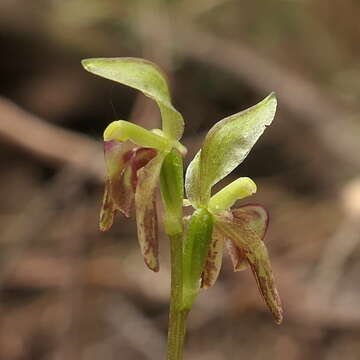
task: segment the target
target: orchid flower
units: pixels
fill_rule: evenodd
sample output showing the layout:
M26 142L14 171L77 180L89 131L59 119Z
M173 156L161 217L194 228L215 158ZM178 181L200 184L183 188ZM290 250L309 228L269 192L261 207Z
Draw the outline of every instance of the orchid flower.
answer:
M109 124L104 133L104 149L106 168L105 191L100 216L100 229L105 232L112 226L115 214L119 212L128 217L134 202L135 203L138 238L145 263L153 271L159 271L157 229L157 214L155 201L156 191L162 172L166 172L166 162L169 157L174 160L181 161L177 155L186 153L185 147L178 141L182 135L184 127L184 122L181 114L172 106L168 87L165 77L155 64L142 59L130 58L99 58L82 60L82 64L87 71L97 75L120 83L139 90L146 96L154 100L158 105L162 119L162 130L156 129L150 131L132 123L122 120L115 121ZM182 165L181 167L181 180L175 181L176 191L180 200L172 208L167 200L166 181L164 181L162 192L165 205L169 207L165 222L169 234L182 233L182 224L175 219L181 218L181 204L183 196Z
M183 291L183 308L190 309L201 287L208 288L214 285L220 271L224 247L228 249L235 271L243 270L249 265L254 275L261 294L270 310L273 314L277 323L282 322L282 308L280 300L275 284L268 253L263 241L268 225L268 213L261 205L249 204L238 207L232 208L236 201L248 197L257 191L256 185L250 178L242 177L234 181L211 197L211 188L232 171L244 160L255 143L274 118L277 102L274 94L270 94L267 98L256 105L244 111L224 119L211 128L206 137L203 145L187 169L185 183L187 198L186 205L192 205L195 211L188 222L187 233L183 248L183 270L184 274Z

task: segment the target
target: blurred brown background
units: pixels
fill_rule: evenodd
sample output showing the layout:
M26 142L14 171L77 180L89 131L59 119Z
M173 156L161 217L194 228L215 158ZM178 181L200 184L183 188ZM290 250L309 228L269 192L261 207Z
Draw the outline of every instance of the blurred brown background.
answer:
M285 322L276 327L257 292L256 285L248 271L234 274L226 257L217 285L200 296L190 317L185 356L186 360L269 359L299 360L304 359L347 360L360 358L360 183L358 179L360 166L360 45L360 3L356 0L266 0L240 1L232 0L134 1L86 0L0 0L0 230L0 360L73 360L163 359L165 352L169 283L168 245L165 237L161 237L161 272L153 275L146 269L138 249L134 220L118 219L112 230L103 235L97 228L98 214L103 190L102 131L109 122L118 119L128 119L149 128L160 126L157 108L133 90L86 73L80 66L80 60L89 57L138 56L153 60L166 70L172 82L174 103L186 119L185 143L189 149L188 162L200 146L207 130L219 119L252 105L272 91L277 92L279 103L276 119L245 161L232 176L251 176L258 184L258 193L252 201L263 203L270 211L271 221L267 240L285 310Z

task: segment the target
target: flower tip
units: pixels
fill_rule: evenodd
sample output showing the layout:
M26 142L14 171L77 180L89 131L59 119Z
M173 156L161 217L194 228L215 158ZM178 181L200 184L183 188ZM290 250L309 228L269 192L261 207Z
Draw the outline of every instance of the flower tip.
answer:
M276 107L277 103L277 97L275 92L272 92L262 101L267 102L274 102Z
M81 64L85 70L90 71L91 71L91 59L83 59L82 61L81 59Z
M186 147L179 142L177 142L177 148L181 155L184 157L187 155L188 151Z
M147 261L149 260L145 258L144 260L145 264L151 271L155 272L159 272L160 269L159 264L157 261Z
M281 307L278 312L274 314L275 321L277 325L280 325L283 321L283 312Z
M271 92L268 96L269 99L275 99L276 100L277 99L276 94L275 92Z
M105 232L109 230L111 226L104 226L104 225L100 223L99 225L99 229L101 232Z
M247 196L250 196L256 193L257 191L257 187L256 183L250 178L247 177L238 179L239 180L243 179L242 180L242 186L244 186L244 192L250 194Z

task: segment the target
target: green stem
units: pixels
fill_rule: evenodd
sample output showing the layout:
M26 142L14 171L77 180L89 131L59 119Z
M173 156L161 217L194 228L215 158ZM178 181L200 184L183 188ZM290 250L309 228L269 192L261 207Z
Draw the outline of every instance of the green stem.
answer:
M188 311L183 309L183 239L182 209L184 187L183 180L183 163L181 155L177 150L173 149L165 158L162 166L160 178L160 185L162 197L164 205L164 216L165 230L170 240L171 268L171 292L169 322L167 360L181 360L186 327L186 322Z
M183 284L182 267L182 234L169 236L170 240L171 266L171 290L170 309L169 320L168 339L167 360L181 360L186 329L186 322L188 311L181 310L182 300L182 290Z

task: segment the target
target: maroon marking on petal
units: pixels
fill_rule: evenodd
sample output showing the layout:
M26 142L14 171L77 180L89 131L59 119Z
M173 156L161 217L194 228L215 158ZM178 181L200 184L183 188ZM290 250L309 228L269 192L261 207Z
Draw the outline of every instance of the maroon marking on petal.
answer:
M147 149L145 148L136 155L140 155L135 159L139 161L139 157L147 159L151 158L151 161L148 161L145 166L138 169L137 174L138 177L136 186L135 195L136 217L137 223L138 237L142 252L145 262L150 269L157 272L159 268L158 261L157 221L156 206L155 202L157 185L164 154L158 154L154 158L153 155L157 153L154 149ZM134 168L136 169L136 164L134 164ZM137 162L140 163L144 164L144 162ZM132 176L134 172L132 169Z
M218 277L222 262L223 250L224 244L224 240L216 230L213 230L212 238L203 271L201 275L201 288L205 288L205 289L209 288L214 285Z
M275 282L268 253L264 243L254 229L247 225L241 216L236 221L226 223L224 222L220 222L216 225L232 240L234 245L241 251L250 266L255 278L261 294L270 310L273 314L277 323L281 323L283 315L282 314L282 308L280 298L276 288Z
M261 265L261 260L257 259L253 263L249 260L249 264L252 271L258 287L259 291L261 295L274 317L277 324L281 323L283 319L283 311L280 297L275 285L275 282L271 267L267 268L269 269L264 275L258 271L260 267L264 270L264 266Z
M147 208L144 218L142 220L142 224L144 229L146 241L145 246L143 250L143 254L145 263L149 268L155 272L159 272L159 264L157 260L158 258L158 227L156 205L155 196L152 201L152 205ZM156 264L150 263L149 258L156 258Z
M100 213L100 223L99 223L101 231L105 231L109 230L113 223L115 212L115 206L113 200L111 199L110 192L109 194L110 188L109 190L110 183L108 179L107 178L105 184L105 188L102 205Z
M208 276L205 276L205 272L202 273L201 278L201 288L207 288L211 287L214 281L214 272L216 272L217 268L214 262L215 262L215 258L217 254L217 252L212 255L214 256L209 256L207 259L204 267L206 268L206 275Z
M131 168L132 172L131 177L131 183L134 190L135 191L137 183L138 178L137 171L141 168L147 165L158 153L155 149L149 148L136 148L138 149L134 149L133 154L131 160Z
M134 153L134 149L131 150L126 152L122 155L122 159L124 163L128 163L131 159L132 158Z
M270 219L270 215L267 209L263 206L259 204L255 203L248 203L243 205L242 205L232 210L231 212L235 220L240 219L240 220L245 222L246 223L250 223L251 219L251 218L242 217L237 214L236 210L241 210L241 209L245 210L250 213L253 218L261 218L261 216L257 210L256 212L256 208L259 208L263 211L264 211L265 216L262 218L265 218L265 226L262 236L261 234L261 239L264 240L269 224ZM254 207L255 209L252 210L251 207Z
M241 271L246 269L247 267L247 261L244 252L242 252L239 248L231 239L227 239L226 241L226 245L228 252L229 255L232 262L234 271Z
M104 141L104 151L106 152L110 150L116 145L117 141L115 140L112 140L108 141Z
M134 154L132 160L132 166L137 169L136 170L144 166L158 154L157 150L150 148L138 148L134 150Z

